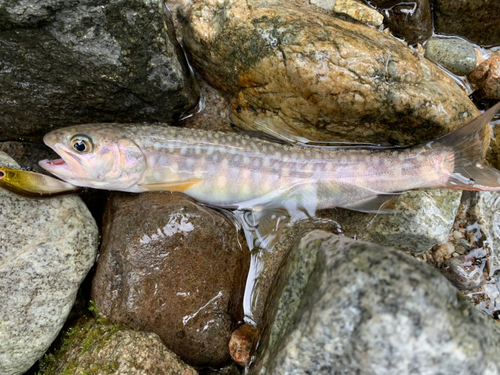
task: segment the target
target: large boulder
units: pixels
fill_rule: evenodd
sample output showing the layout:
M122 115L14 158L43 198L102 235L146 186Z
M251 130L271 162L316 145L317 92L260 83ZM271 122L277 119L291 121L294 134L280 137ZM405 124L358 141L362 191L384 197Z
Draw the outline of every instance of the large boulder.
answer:
M98 239L98 230L94 220L82 200L76 195L41 199L26 198L0 188L0 225L2 229L0 240L0 373L9 375L22 374L27 370L45 353L60 331L74 303L79 286L94 263L97 251ZM0 151L0 165L16 168L17 164Z
M261 342L251 374L371 374L448 374L479 375L500 373L500 329L494 321L468 303L448 280L436 270L400 251L319 231L312 231L305 235L291 252L278 276L268 307L268 324Z
M103 222L102 248L93 280L91 297L96 303L100 312L112 322L156 333L168 347L190 365L220 367L229 361L228 345L231 332L243 318L242 301L250 257L246 243L235 225L217 211L200 205L183 195L168 193L145 193L137 195L120 193L112 196L108 204Z
M198 103L199 91L173 34L173 29L167 17L163 15L162 2L154 0L86 0L82 1L44 0L35 2L0 0L0 85L2 93L0 100L0 122L2 126L0 140L17 140L40 141L43 135L51 129L77 123L123 121L172 122L186 115Z
M232 107L231 120L241 128L261 130L300 142L304 138L317 141L386 142L410 145L434 138L469 121L480 113L462 89L445 73L434 64L417 54L400 41L375 29L315 12L306 7L298 7L285 0L205 0L193 4L187 17L188 24L184 29L184 41L193 64L213 86L226 92Z

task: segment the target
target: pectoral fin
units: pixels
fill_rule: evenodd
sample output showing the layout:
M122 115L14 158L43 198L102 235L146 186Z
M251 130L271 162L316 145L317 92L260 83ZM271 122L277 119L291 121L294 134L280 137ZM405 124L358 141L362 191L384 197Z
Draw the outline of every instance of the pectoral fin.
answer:
M138 185L145 191L168 191L183 192L197 184L203 180L200 178L193 178L187 180L168 182L148 184L144 184Z

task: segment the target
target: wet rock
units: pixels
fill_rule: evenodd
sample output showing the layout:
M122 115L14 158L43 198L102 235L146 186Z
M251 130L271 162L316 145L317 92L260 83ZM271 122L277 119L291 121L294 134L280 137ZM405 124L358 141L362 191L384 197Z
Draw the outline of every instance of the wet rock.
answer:
M40 141L43 135L54 128L78 123L95 122L134 121L169 122L180 118L195 106L198 100L198 89L187 67L183 54L163 22L161 3L138 0L122 0L110 2L106 0L77 2L42 0L34 4L28 1L15 2L0 0L0 86L2 90L0 101L0 122L2 126L1 140L17 140Z
M374 6L384 15L384 23L396 37L404 39L409 44L422 43L429 38L432 34L433 29L432 24L432 15L429 0L419 0L408 2L397 0L364 0Z
M193 5L184 31L184 39L193 64L213 86L226 92L232 107L231 119L238 127L265 131L294 139L305 137L312 140L330 140L361 142L381 142L414 144L448 131L480 114L467 96L447 75L432 63L413 54L412 50L399 41L370 27L351 23L278 0L270 4L260 1L225 0L221 2L207 0Z
M122 374L139 375L143 374L154 375L194 375L199 374L193 368L184 363L164 345L158 335L148 332L140 332L86 318L81 320L62 337L63 342L62 349L51 355L43 358L40 375L79 374Z
M298 220L288 224L281 233L278 241L272 249L266 249L259 247L253 247L250 268L245 294L244 303L245 321L249 322L258 327L263 327L265 324L263 318L265 314L265 304L274 287L274 281L280 268L293 246L300 238L304 232L319 229L335 233L341 233L341 228L336 219L336 215L329 215L332 210L325 210L320 217Z
M495 323L463 299L452 285L436 270L399 251L314 230L304 236L290 254L273 290L275 294L269 305L269 328L265 332L257 353L257 360L249 373L286 374L315 373L376 374L435 373L480 375L489 372L493 374L500 372L500 331Z
M488 59L477 66L469 76L469 79L479 87L478 93L481 98L493 99L500 100L500 56L493 56Z
M373 9L355 0L336 0L334 3L333 12L346 15L360 22L377 27L381 26L383 21L383 17L380 13Z
M250 324L245 323L234 331L233 332L229 344L229 348L231 357L235 363L241 366L247 366L250 362L251 356L257 344L259 337L260 330L256 327Z
M428 251L435 245L445 241L452 226L460 203L461 191L437 189L433 190L407 191L395 197L382 208L387 209L395 209L395 214L368 214L344 210L340 211L336 218L347 236L387 246L396 247L416 254Z
M467 75L473 71L477 63L477 54L473 45L465 40L457 38L436 38L436 37L428 40L425 46L425 57L441 65L454 74L462 76Z
M500 269L500 192L468 192L471 202L471 206L468 211L470 224L467 228L468 232L472 234L472 239L476 242L480 242L483 247L488 249L490 253L490 259L496 269ZM467 250L470 250L470 246Z
M0 332L0 374L23 374L43 355L60 331L73 305L79 286L94 263L97 250L98 232L95 222L88 210L79 197L74 195L42 199L25 198L0 188L0 226L2 230L0 237L0 319L2 325ZM20 167L10 158L0 151L0 165L16 168Z
M486 281L485 275L482 273L485 272L486 259L481 260L469 255L461 255L454 257L452 257L444 261L441 270L444 276L448 279L459 289L473 289L483 285Z
M500 11L500 3L496 1L484 0L436 0L434 3L434 20L435 32L441 34L450 34L464 37L473 42L483 46L493 46L500 45L500 25L496 16Z
M242 301L250 254L244 239L236 230L236 226L216 211L197 204L183 195L167 193L145 193L137 195L114 194L108 204L103 222L102 248L92 286L91 298L96 302L100 312L112 322L157 333L166 345L187 363L196 366L207 366L220 367L229 361L228 341L237 322L243 320Z

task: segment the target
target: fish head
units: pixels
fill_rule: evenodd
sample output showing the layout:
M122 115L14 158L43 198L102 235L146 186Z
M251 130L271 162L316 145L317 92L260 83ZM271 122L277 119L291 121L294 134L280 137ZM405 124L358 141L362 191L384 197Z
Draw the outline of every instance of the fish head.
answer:
M140 148L132 139L132 133L126 125L100 124L88 124L67 127L50 132L44 136L44 143L55 151L62 159L40 161L39 165L49 172L63 180L77 186L111 190L134 191L134 186L141 178L146 168L146 160Z

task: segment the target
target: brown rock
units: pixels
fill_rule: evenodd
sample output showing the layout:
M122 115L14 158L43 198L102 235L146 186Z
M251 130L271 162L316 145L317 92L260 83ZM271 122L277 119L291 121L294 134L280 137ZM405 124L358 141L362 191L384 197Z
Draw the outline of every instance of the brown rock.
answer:
M231 338L229 344L229 350L232 358L237 364L241 366L245 366L249 364L250 360L259 338L259 334L260 330L256 327L250 324L243 324L232 333Z
M500 100L500 56L493 56L488 59L477 66L473 72L469 75L469 79L478 86L479 90L478 93L483 98Z
M474 289L486 283L486 279L483 273L485 271L486 259L482 260L468 255L460 255L458 256L454 256L444 261L440 270L444 276L445 276L459 289Z
M396 39L367 26L354 24L279 0L269 3L253 0L205 0L192 5L184 32L184 38L191 60L198 70L213 86L227 92L232 109L231 119L238 127L269 132L294 139L300 137L320 141L329 140L359 142L376 142L385 141L402 144L415 144L450 131L480 114L465 93L447 75L431 62L414 54L412 50Z
M167 349L156 334L148 332L140 332L81 318L78 324L63 336L64 344L62 350L44 358L41 374L45 375L74 374L93 374L97 375L116 374L139 375L145 374L152 375L195 375L199 373L184 363L173 353Z
M140 195L120 194L113 195L108 204L104 218L102 248L92 286L92 298L96 303L100 312L114 323L119 323L143 330L157 333L168 347L190 365L220 367L229 360L228 344L231 332L237 322L243 318L241 303L250 255L243 237L237 232L236 227L218 212L197 204L183 195L168 193L145 193Z
M377 7L384 15L385 23L394 35L405 40L409 44L423 43L431 36L433 31L431 9L429 0L417 0L412 2L397 0L365 0L369 3Z
M434 20L435 32L441 34L450 34L464 37L473 42L483 46L495 46L500 44L500 24L498 21L498 15L500 11L500 2L489 0L434 0Z

